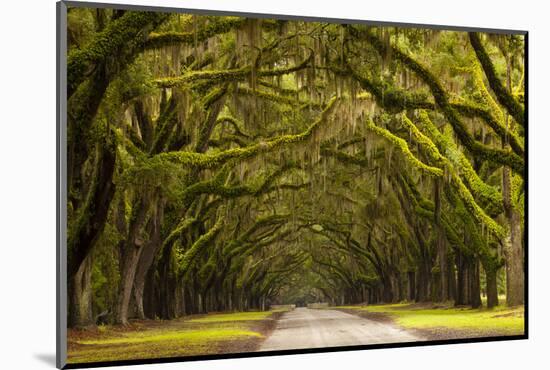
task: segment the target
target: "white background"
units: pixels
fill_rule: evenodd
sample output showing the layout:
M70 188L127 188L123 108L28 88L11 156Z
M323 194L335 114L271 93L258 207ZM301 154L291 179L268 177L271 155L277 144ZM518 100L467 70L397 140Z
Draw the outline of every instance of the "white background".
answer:
M55 0L9 0L2 2L0 29L1 40L0 69L0 275L0 369L30 369L53 368L55 355L55 182L55 126ZM530 30L529 97L530 102L529 137L529 287L530 340L519 341L363 351L156 365L160 369L263 369L300 368L343 369L349 367L427 369L491 369L548 368L549 330L548 310L550 306L548 289L550 261L550 247L547 242L548 188L548 150L550 145L549 94L550 39L548 11L544 1L466 0L445 1L395 0L354 1L276 0L263 1L243 0L220 1L148 0L126 0L136 4L329 17ZM130 368L152 369L153 365Z

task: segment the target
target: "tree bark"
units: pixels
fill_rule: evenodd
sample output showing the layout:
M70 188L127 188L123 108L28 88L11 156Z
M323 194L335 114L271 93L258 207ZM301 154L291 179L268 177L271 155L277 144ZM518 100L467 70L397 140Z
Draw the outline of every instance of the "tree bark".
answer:
M509 233L504 241L504 253L506 261L506 278L507 306L516 306L524 303L524 287L523 254L521 224L521 218L518 212L514 208L512 204L511 193L511 175L509 167L503 167L503 199L505 212L509 226Z
M73 279L75 275L92 249L103 230L106 222L111 201L114 196L115 186L112 181L115 167L116 157L116 151L113 144L105 141L97 150L95 169L93 175L93 180L88 192L86 202L78 212L78 217L73 228L71 229L67 243L68 255L68 276L69 280Z
M429 285L430 275L429 268L426 263L426 261L422 261L420 265L417 273L418 277L416 280L417 291L416 298L418 302L425 302L429 300L430 284Z
M524 304L524 272L523 265L524 258L522 242L521 221L519 213L513 209L511 212L510 225L510 231L509 242L506 243L505 253L506 257L507 293L507 306L515 306Z
M410 271L409 273L408 271L408 300L411 301L415 301L416 297L415 292L415 273L414 271Z
M477 259L474 259L471 265L469 270L470 276L469 283L470 281L470 303L473 308L477 308L481 307L480 285L479 262Z
M144 292L146 276L150 269L155 257L159 250L162 242L160 233L160 229L163 218L163 205L159 204L157 209L156 218L150 221L151 225L150 230L151 239L145 244L141 253L135 275L134 284L134 297L136 304L136 311L138 318L145 319L146 317L144 310L143 294Z
M155 269L150 269L146 275L144 287L144 298L143 296L144 314L147 318L156 319L159 315L159 305L160 299L158 287L156 283L156 273Z
M135 57L148 39L139 32L135 33L125 25L129 24L142 30L156 27L170 16L166 14L141 14L134 12L129 12L106 30L98 35L85 49L72 51L68 58L67 65L68 86L67 90L68 106L67 112L68 126L68 164L67 183L70 201L74 209L78 209L79 218L76 222L75 229L70 231L70 236L67 244L68 254L68 276L69 286L103 230L115 187L112 182L117 152L112 143L105 143L101 146L96 162L96 170L92 178L92 185L82 206L78 204L81 200L70 196L82 191L81 179L78 173L88 157L88 139L89 131L105 92L110 83ZM98 48L106 54L97 53L96 46L104 44L107 39L111 41L110 48ZM89 78L86 75L93 64L93 73ZM118 35L113 43L111 35ZM107 61L115 65L107 65Z
M456 295L455 306L469 305L470 301L470 285L469 281L470 271L470 263L469 258L459 251L456 254L457 278L457 293Z
M121 273L120 289L117 304L117 308L116 323L124 325L128 325L128 314L131 295L137 264L141 254L142 248L131 246L124 252L124 258L123 269Z
M515 209L512 198L511 169L505 166L503 169L502 181L503 181L502 187L504 211L509 224L509 235L504 242L504 252L506 260L507 302L507 306L516 306L524 303L524 273L523 268L524 262L522 242L521 219L519 212ZM507 104L501 102L508 110L518 123L525 124L519 120L524 118L523 110L517 111L522 107L510 106L517 102L514 99ZM506 54L507 74L506 89L500 88L510 99L511 85L510 58ZM506 119L506 125L514 129L514 122L509 122L509 118L507 114ZM479 47L483 53L484 50L478 38ZM504 142L502 146L507 147L508 143ZM471 38L476 39L470 34Z
M490 308L496 307L499 303L498 300L497 277L497 270L493 269L486 269L486 279L487 301L487 307Z
M131 296L137 267L143 248L144 241L141 236L141 230L145 222L149 207L149 201L141 199L135 206L129 228L127 238L122 255L122 263L120 287L118 296L115 322L124 325L128 324L128 314Z
M448 284L448 292L449 296L448 299L453 301L453 303L456 299L457 293L457 287L456 272L454 264L452 261L453 260L452 256L448 256L448 267L447 272L448 270L448 276L447 280Z
M431 284L430 297L431 301L438 302L442 301L441 298L441 273L438 271L436 271L431 273Z
M448 272L447 249L447 244L445 238L444 230L441 219L441 211L442 206L441 187L440 181L436 180L434 184L435 190L435 209L434 214L437 231L437 249L439 265L439 275L437 299L441 301L446 301L449 299L448 282Z
M92 315L92 292L91 279L93 263L91 256L89 256L84 261L73 278L69 285L70 289L69 290L70 301L69 310L69 327L84 327L95 324Z
M490 86L496 96L499 103L506 108L507 111L520 125L525 126L525 116L524 109L521 105L508 90L502 83L497 75L496 71L493 64L482 43L478 33L470 31L469 36L471 44L484 71Z

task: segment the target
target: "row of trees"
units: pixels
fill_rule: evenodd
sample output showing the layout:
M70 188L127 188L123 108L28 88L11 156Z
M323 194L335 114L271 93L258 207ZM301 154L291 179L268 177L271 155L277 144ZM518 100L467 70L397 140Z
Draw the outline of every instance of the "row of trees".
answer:
M498 287L505 288L508 305L523 304L524 135L526 126L523 101L524 41L522 36L378 27L359 25L96 9L70 8L68 14L68 252L69 326L86 326L102 320L126 325L130 317L171 319L184 314L230 310L265 309L272 303L323 299L336 304L365 302L428 301L453 301L458 305L481 306L480 290L486 291L490 308L498 303Z

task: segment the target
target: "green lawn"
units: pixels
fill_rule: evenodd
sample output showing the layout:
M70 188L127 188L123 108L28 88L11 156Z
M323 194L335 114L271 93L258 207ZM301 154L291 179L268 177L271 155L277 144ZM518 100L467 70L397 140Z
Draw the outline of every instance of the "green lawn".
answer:
M415 329L431 329L442 328L483 332L506 335L523 334L524 326L524 307L513 308L509 308L502 306L497 307L491 310L485 308L479 309L457 308L430 308L402 303L398 304L373 305L365 306L343 306L338 308L341 308L376 313L381 313L386 314L393 318L396 323L404 328Z
M127 334L122 337L117 337L108 339L86 340L79 341L78 343L88 345L99 344L97 345L118 344L151 343L166 341L176 341L182 343L207 343L208 341L229 339L233 339L245 336L261 337L261 334L248 330L225 328L220 329L188 330L181 331L175 330L169 330L168 332L156 331L143 332Z
M133 322L129 328L113 326L103 326L95 330L70 330L68 338L68 363L80 363L132 359L155 358L222 353L253 350L263 337L262 330L269 321L273 311L267 312L247 312L199 315L168 321L149 321Z
M244 321L250 321L263 320L270 316L273 311L267 311L261 312L243 312L224 314L214 314L203 317L190 320L189 322L202 323L227 322Z

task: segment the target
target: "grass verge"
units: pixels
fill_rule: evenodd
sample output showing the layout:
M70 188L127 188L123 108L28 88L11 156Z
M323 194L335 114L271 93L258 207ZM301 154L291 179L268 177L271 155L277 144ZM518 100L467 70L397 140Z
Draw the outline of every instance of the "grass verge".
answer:
M190 320L189 322L202 323L229 322L246 321L251 321L264 320L268 317L272 315L273 312L269 311L261 311L259 312L243 312L224 314L217 314L207 315L203 317Z
M97 328L80 330L72 329L68 330L68 363L84 363L136 359L159 358L255 351L265 337L273 328L276 320L281 312L246 312L199 315L194 315L168 321L132 321L128 327L116 326L102 326Z
M524 307L510 308L502 306L491 309L482 308L476 309L441 306L435 306L431 304L415 304L400 303L391 304L360 306L342 306L338 308L347 312L357 314L378 321L390 320L402 327L413 331L429 339L449 339L478 337L499 336L520 335L524 333Z

